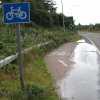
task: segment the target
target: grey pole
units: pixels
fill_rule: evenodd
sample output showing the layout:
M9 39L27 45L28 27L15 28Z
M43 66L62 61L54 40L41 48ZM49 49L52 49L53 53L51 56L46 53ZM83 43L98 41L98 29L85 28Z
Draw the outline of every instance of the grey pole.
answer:
M20 23L16 23L16 26L17 38L18 52L18 56L19 66L20 78L20 82L21 88L23 91L24 85L24 81L23 68L22 56L21 49L20 36Z
M63 4L62 0L61 0L62 8L62 15L63 23L64 33L65 31L64 19L63 8Z

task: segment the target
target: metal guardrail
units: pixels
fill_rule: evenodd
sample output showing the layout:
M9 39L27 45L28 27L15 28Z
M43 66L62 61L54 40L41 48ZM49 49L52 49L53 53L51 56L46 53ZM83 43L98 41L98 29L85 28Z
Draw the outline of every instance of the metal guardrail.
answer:
M12 55L8 57L6 57L6 58L1 60L0 63L0 68L6 65L11 62L17 58L18 58L18 53L14 54L16 55ZM49 42L42 43L37 45L24 50L24 51L21 52L24 53L31 50L36 47L38 47L38 48L49 44L53 41L49 41Z

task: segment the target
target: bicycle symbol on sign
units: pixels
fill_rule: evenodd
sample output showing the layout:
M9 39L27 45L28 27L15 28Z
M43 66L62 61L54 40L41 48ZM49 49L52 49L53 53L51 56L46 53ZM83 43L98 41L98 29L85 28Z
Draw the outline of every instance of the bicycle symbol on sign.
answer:
M6 14L6 17L8 20L12 20L14 15L16 15L16 17L21 19L25 19L27 16L26 12L22 11L21 12L21 7L18 7L18 9L13 9L13 7L11 7L11 11Z

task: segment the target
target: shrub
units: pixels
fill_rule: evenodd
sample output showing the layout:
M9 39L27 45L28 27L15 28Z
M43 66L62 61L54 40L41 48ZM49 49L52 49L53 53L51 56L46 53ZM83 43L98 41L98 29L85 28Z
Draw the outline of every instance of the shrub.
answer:
M21 91L13 92L9 95L11 100L45 100L45 99L42 95L45 91L42 87L36 84L27 84L23 90L24 91L19 90Z

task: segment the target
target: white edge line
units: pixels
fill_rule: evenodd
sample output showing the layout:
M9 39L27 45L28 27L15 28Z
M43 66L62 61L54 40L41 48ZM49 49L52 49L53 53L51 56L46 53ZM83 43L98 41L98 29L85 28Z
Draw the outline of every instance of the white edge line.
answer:
M87 37L85 37L89 39L91 43L95 46L100 56L100 51L99 50L96 46L92 41L92 40Z

